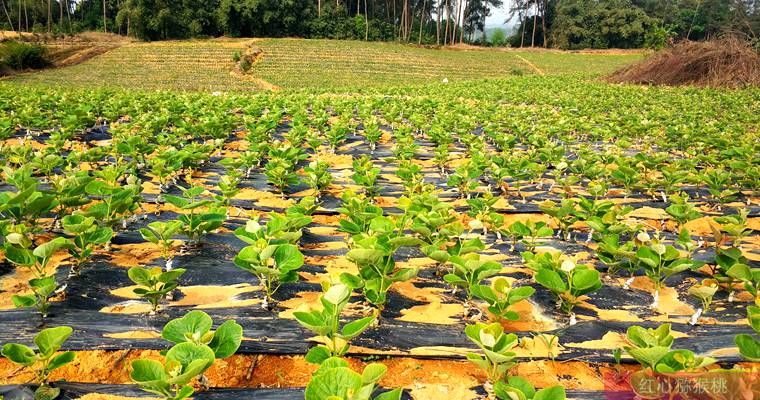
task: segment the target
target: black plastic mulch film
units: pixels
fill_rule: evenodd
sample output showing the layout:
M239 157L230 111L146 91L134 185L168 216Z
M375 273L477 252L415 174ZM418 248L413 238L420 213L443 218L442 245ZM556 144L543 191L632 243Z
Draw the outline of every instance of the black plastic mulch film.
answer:
M111 256L132 245L144 242L137 230L153 221L175 219L175 212L165 211L158 215L149 213L115 234L111 254L97 254L84 265L79 276L67 280L68 267L62 266L57 271L59 282L68 281L64 300L53 304L43 326L38 315L31 309L14 310L8 304L0 313L0 343L11 341L29 344L41 327L68 325L76 329L64 347L73 350L146 348L163 350L168 344L161 339L119 339L112 336L133 331L160 331L165 323L197 307L207 312L217 325L232 318L244 327L244 338L240 353L305 354L312 344L305 339L312 336L293 319L278 316L284 309L279 305L269 312L256 304L238 307L205 308L203 304L163 307L164 311L152 317L142 313L109 313L102 310L129 303L129 299L116 296L112 291L132 285L125 266L116 265ZM629 325L655 326L663 322L653 320L660 314L649 309L651 294L641 290L626 290L606 279L603 287L586 302L593 307L576 307L579 323L567 328L566 317L557 311L548 292L537 286L531 302L553 321L554 328L545 332L558 335L563 351L555 355L557 360L579 359L589 362L612 362L611 350L572 345L600 339L608 332L624 333ZM454 324L438 324L400 321L403 310L426 304L392 290L378 326L370 329L352 342L355 346L380 351L391 351L401 356L410 354L413 349L428 347L473 348L462 330L467 323L461 313ZM245 245L230 232L247 222L233 212L225 225L225 232L209 234L202 246L175 257L174 268L187 268L172 302L181 304L183 287L208 286L221 291L232 285L256 285L255 277L233 265L233 257ZM734 335L752 331L741 319L745 317L745 303L727 301L725 292L719 292L714 301L715 307L725 308L719 313L710 313L720 324L690 326L686 323L690 315L670 315L673 330L684 334L676 346L704 354L734 346ZM345 244L323 245L327 242L343 242L342 236L318 234L331 229L314 221L305 231L300 243L306 262L300 271L317 275L325 272L323 263L309 262L346 254ZM383 160L391 155L389 146L380 143L372 160L383 169L378 183L384 198L397 198L404 189L394 177L395 167ZM537 203L548 198L558 198L544 186L522 189L528 196L525 202L513 197L508 199L509 208L499 209L504 214L540 213ZM444 281L430 268L422 268L413 285L419 289L438 288L442 304L463 303L463 294L452 295ZM521 267L520 244L515 251L490 232L484 240L490 248L485 254L501 254L504 266ZM594 253L585 241L586 232L574 232L572 241L548 240L541 244L573 254L579 252ZM677 290L679 300L695 309L699 304L686 294L690 279L700 277L690 272L671 277L666 285ZM274 296L279 301L285 301L307 291L320 291L319 284L302 281L284 285ZM121 390L119 394L139 392L129 387L89 385L62 386L66 399L98 386L97 391ZM457 197L434 167L425 167L425 180L443 189L442 198L453 202ZM634 323L600 319L594 308L605 310L624 309L641 320ZM357 156L369 152L360 142L364 138L352 134L336 154ZM213 163L220 158L214 158L201 169L205 186L213 191L218 175L224 169ZM316 215L335 216L340 203L339 194L326 194ZM261 171L256 171L240 185L244 189L271 191ZM255 398L264 399L298 398L302 391L281 390L257 390ZM232 200L232 206L266 212L284 210L270 204L262 205L253 200ZM626 202L635 207L665 208L667 204L634 194ZM241 394L233 390L213 390L195 397L199 399L236 398ZM514 272L501 274L516 279L519 285L532 284L527 269L507 269ZM350 183L350 164L341 169L331 168L337 185ZM241 302L262 296L257 290L245 290L236 296L223 300ZM463 359L462 351L449 353L414 354L418 357ZM402 250L397 255L397 262L424 256L419 250ZM0 265L0 278L4 279L13 274L13 268L6 262ZM419 159L426 159L425 149L432 151L431 143L420 140ZM702 250L695 254L699 260L713 259L712 250ZM717 355L721 361L740 362L738 355ZM156 202L156 194L143 194L144 202ZM289 191L306 193L307 186L301 184ZM750 208L750 216L758 216L760 210L755 206ZM163 265L160 257L146 265ZM531 331L522 331L517 335L531 337ZM385 207L387 213L399 212L394 207ZM181 194L176 185L168 193ZM230 141L246 139L232 135ZM465 212L467 207L457 207L458 212ZM356 293L351 301L361 301ZM110 136L102 132L97 139ZM150 181L150 176L142 176L143 181ZM757 267L759 263L753 260L750 266ZM288 128L280 125L278 133ZM591 393L581 398L595 398Z

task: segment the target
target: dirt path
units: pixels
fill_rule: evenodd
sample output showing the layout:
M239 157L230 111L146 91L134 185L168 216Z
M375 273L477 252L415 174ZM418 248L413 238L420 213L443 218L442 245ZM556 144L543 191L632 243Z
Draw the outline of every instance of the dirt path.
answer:
M542 76L545 75L545 72L534 64L528 60L521 56L517 54L514 55L530 67L537 73Z

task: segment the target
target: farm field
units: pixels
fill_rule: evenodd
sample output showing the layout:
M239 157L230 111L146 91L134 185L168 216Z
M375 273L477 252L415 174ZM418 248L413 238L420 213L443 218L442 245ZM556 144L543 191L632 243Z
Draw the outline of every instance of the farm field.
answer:
M11 79L19 84L84 88L165 89L199 91L253 91L272 86L287 89L335 89L428 84L445 80L456 81L502 76L516 73L531 74L545 70L550 73L606 73L641 58L638 54L615 55L483 50L434 50L389 43L370 43L347 41L276 39L250 40L221 39L201 41L177 41L127 44L81 64L66 68L19 75ZM243 52L249 45L261 49L264 55L262 60L254 65L250 73L243 75L231 73L234 66L232 55L236 52Z
M0 83L0 161L3 179L0 200L3 253L0 275L0 394L12 398L32 390L19 385L46 379L38 394L70 399L118 399L140 397L216 399L515 399L603 399L626 392L649 371L701 373L721 367L752 398L760 392L753 374L738 372L760 358L760 135L760 91L611 85L594 78L640 57L633 55L537 52L437 51L384 44L283 40L256 41L266 54L251 76L288 90L260 90L260 83L231 75L231 53L245 49L247 40L129 44L72 67L18 76ZM378 75L358 76L356 70L373 69Z

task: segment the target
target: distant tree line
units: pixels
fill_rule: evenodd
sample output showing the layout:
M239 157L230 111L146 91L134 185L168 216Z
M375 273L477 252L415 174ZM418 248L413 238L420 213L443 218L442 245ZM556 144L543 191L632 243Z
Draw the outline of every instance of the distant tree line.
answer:
M696 40L710 39L725 33L733 33L756 41L760 34L760 0L511 0L510 20L518 24L508 42L512 47L553 47L565 49L600 48L619 48L662 47L670 41L685 39Z
M507 40L511 46L540 46L566 48L629 48L662 43L672 38L704 39L728 30L740 31L755 38L760 32L760 0L506 0L345 0L0 0L2 9L0 28L7 30L60 34L87 31L103 31L149 40L226 36L239 37L293 37L396 41L443 45L462 43L486 43L485 21L495 8L507 6L517 27Z

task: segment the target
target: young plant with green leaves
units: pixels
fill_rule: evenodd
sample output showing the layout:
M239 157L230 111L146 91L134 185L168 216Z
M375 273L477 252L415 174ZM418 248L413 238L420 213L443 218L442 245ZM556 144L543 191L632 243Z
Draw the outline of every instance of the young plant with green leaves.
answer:
M518 344L518 337L512 333L505 333L501 323L482 324L484 323L476 323L465 328L465 333L469 340L479 347L483 354L471 353L467 353L467 359L482 369L487 373L488 380L485 387L491 387L497 382L501 381L509 369L516 365L514 359L516 354L513 350Z
M195 392L190 382L197 377L202 387L207 387L207 380L203 373L213 365L215 359L227 358L235 353L240 345L243 333L242 327L233 320L227 320L212 331L213 320L204 311L192 310L182 317L167 322L162 331L162 337L175 345L165 353L163 362L145 359L132 361L131 377L143 391L160 395L165 399L178 400L190 397Z
M514 321L519 319L520 315L516 312L510 309L514 305L530 297L535 293L535 289L529 286L513 287L508 279L501 277L496 277L491 282L490 286L486 285L476 285L470 289L471 293L476 297L484 301L489 305L487 309L495 318L503 320Z
M365 154L357 158L354 158L352 163L354 171L354 173L351 177L354 182L355 183L363 188L365 196L372 199L379 193L379 188L377 184L377 179L382 169L374 165L370 157Z
M313 375L306 387L304 396L305 400L400 400L403 390L399 388L379 394L373 397L377 387L377 382L387 373L387 368L384 364L374 363L368 364L360 374L352 370L346 361L337 357L332 357L323 361L318 369Z
M313 161L307 165L309 166L304 167L304 177L303 182L307 184L314 192L314 196L318 199L327 189L333 181L333 177L329 170L329 163L318 161Z
M39 385L35 392L35 399L44 400L52 400L59 396L61 389L50 387L48 380L51 372L68 364L75 359L75 353L70 351L57 354L63 344L73 332L72 328L65 326L43 329L34 337L34 342L37 347L36 351L26 345L14 343L7 343L3 345L1 355L22 368L29 369L34 373L35 378L34 383Z
M199 243L203 236L221 227L226 219L226 209L223 207L215 207L213 199L202 199L201 196L206 190L200 186L193 186L186 188L181 188L183 193L182 197L170 195L165 195L165 200L185 213L179 215L178 220L181 224L178 231L183 234L194 243Z
M397 268L394 255L400 247L414 246L420 244L420 240L403 234L404 217L395 222L388 217L380 216L371 220L367 234L358 234L353 237L353 247L346 255L347 259L356 264L359 274L341 273L340 281L353 289L361 289L367 301L379 309L383 308L387 300L387 293L393 283L407 281L415 277L418 273L418 268Z
M182 225L181 221L174 220L165 222L161 221L155 221L148 224L147 228L141 228L139 231L143 239L160 247L165 263L165 270L170 271L172 268L172 263L173 259L172 248L175 242L173 239L175 237Z
M481 260L480 254L474 252L461 256L457 255L452 257L448 260L452 265L452 272L444 276L443 279L455 288L460 287L464 288L468 301L472 299L474 289L484 280L496 274L502 269L502 265L495 261L491 261Z
M537 222L529 220L524 221L526 222L516 221L509 225L506 229L502 229L503 233L511 239L511 247L510 251L514 252L518 243L520 243L524 245L528 251L534 251L537 246L538 239L553 236L554 232L545 222Z
M526 259L528 267L535 270L534 280L550 291L557 301L558 307L570 316L570 325L574 325L577 321L573 312L574 307L582 302L583 297L601 288L600 276L599 272L585 265L578 265L571 260L559 261L558 255L550 256L546 253L531 256L532 253L527 252L522 255Z
M562 234L561 237L569 241L570 239L570 228L579 218L576 209L576 201L573 199L563 199L558 205L555 201L548 200L543 202L539 205L539 209L544 213L550 216L557 226Z
M128 277L139 286L133 289L134 294L147 300L151 305L150 315L155 315L159 310L159 306L161 301L167 298L170 293L178 287L177 279L187 270L181 268L164 271L159 267L149 268L137 267L133 267L128 270Z
M82 264L92 255L95 245L104 245L110 243L113 233L111 227L99 227L95 221L95 217L86 217L76 214L64 216L62 222L65 233L73 236L73 246L68 247L69 253L75 261L72 266L70 276L79 274L79 270Z
M725 236L733 241L733 246L741 249L744 239L753 233L753 229L748 227L748 221L747 217L749 213L749 209L743 208L738 210L736 214L731 214L715 217L715 221L720 225L720 231L725 233Z
M273 300L272 296L282 284L296 282L299 277L296 271L304 264L304 257L296 245L292 244L291 239L297 241L301 234L300 228L291 232L283 229L287 223L280 219L273 219L265 226L261 226L256 220L250 221L243 227L238 229L235 233L238 238L249 244L238 253L234 260L235 265L251 273L256 276L265 292L265 297L261 307L268 309ZM304 217L310 222L310 218Z
M703 314L709 311L714 296L717 292L719 288L717 280L711 279L704 279L700 282L693 285L689 288L687 293L701 302L701 307L697 309L689 321L691 325L696 325Z
M349 342L367 329L375 320L375 316L364 317L345 324L341 330L340 323L341 313L348 303L351 293L351 289L343 284L330 285L322 283L324 292L319 300L322 306L321 310L313 310L308 312L296 311L293 315L302 326L319 335L317 339L321 344L310 349L305 358L309 363L319 364L331 357L340 357L346 354L350 347Z
M628 346L624 346L623 350L631 356L645 368L658 373L693 372L703 371L718 360L708 357L699 357L689 350L671 349L674 341L670 324L663 324L655 329L638 326L632 326L628 328L626 335Z
M517 376L509 376L506 381L498 381L494 386L494 393L499 400L566 400L566 394L564 387L557 385L537 390L524 378Z
M31 245L31 242L25 241L23 235L16 233L12 233L6 236L5 253L5 259L18 267L30 269L34 277L27 282L34 294L28 295L12 295L12 301L15 307L36 307L43 318L47 317L51 296L59 289L54 272L49 270L49 264L55 254L60 250L70 248L72 245L70 241L62 237L58 237L39 245L33 251L22 245Z
M674 195L670 197L672 204L665 209L667 213L677 224L675 232L679 232L682 227L688 222L701 217L702 215L693 205L688 202L688 195L682 195L684 196Z
M652 238L645 234L641 234L636 237L642 241L636 253L635 261L638 266L643 269L646 275L654 283L654 288L652 308L657 308L659 304L659 293L664 281L674 274L685 271L693 267L694 263L690 260L686 258L681 258L680 252L673 246L665 243L658 235Z

